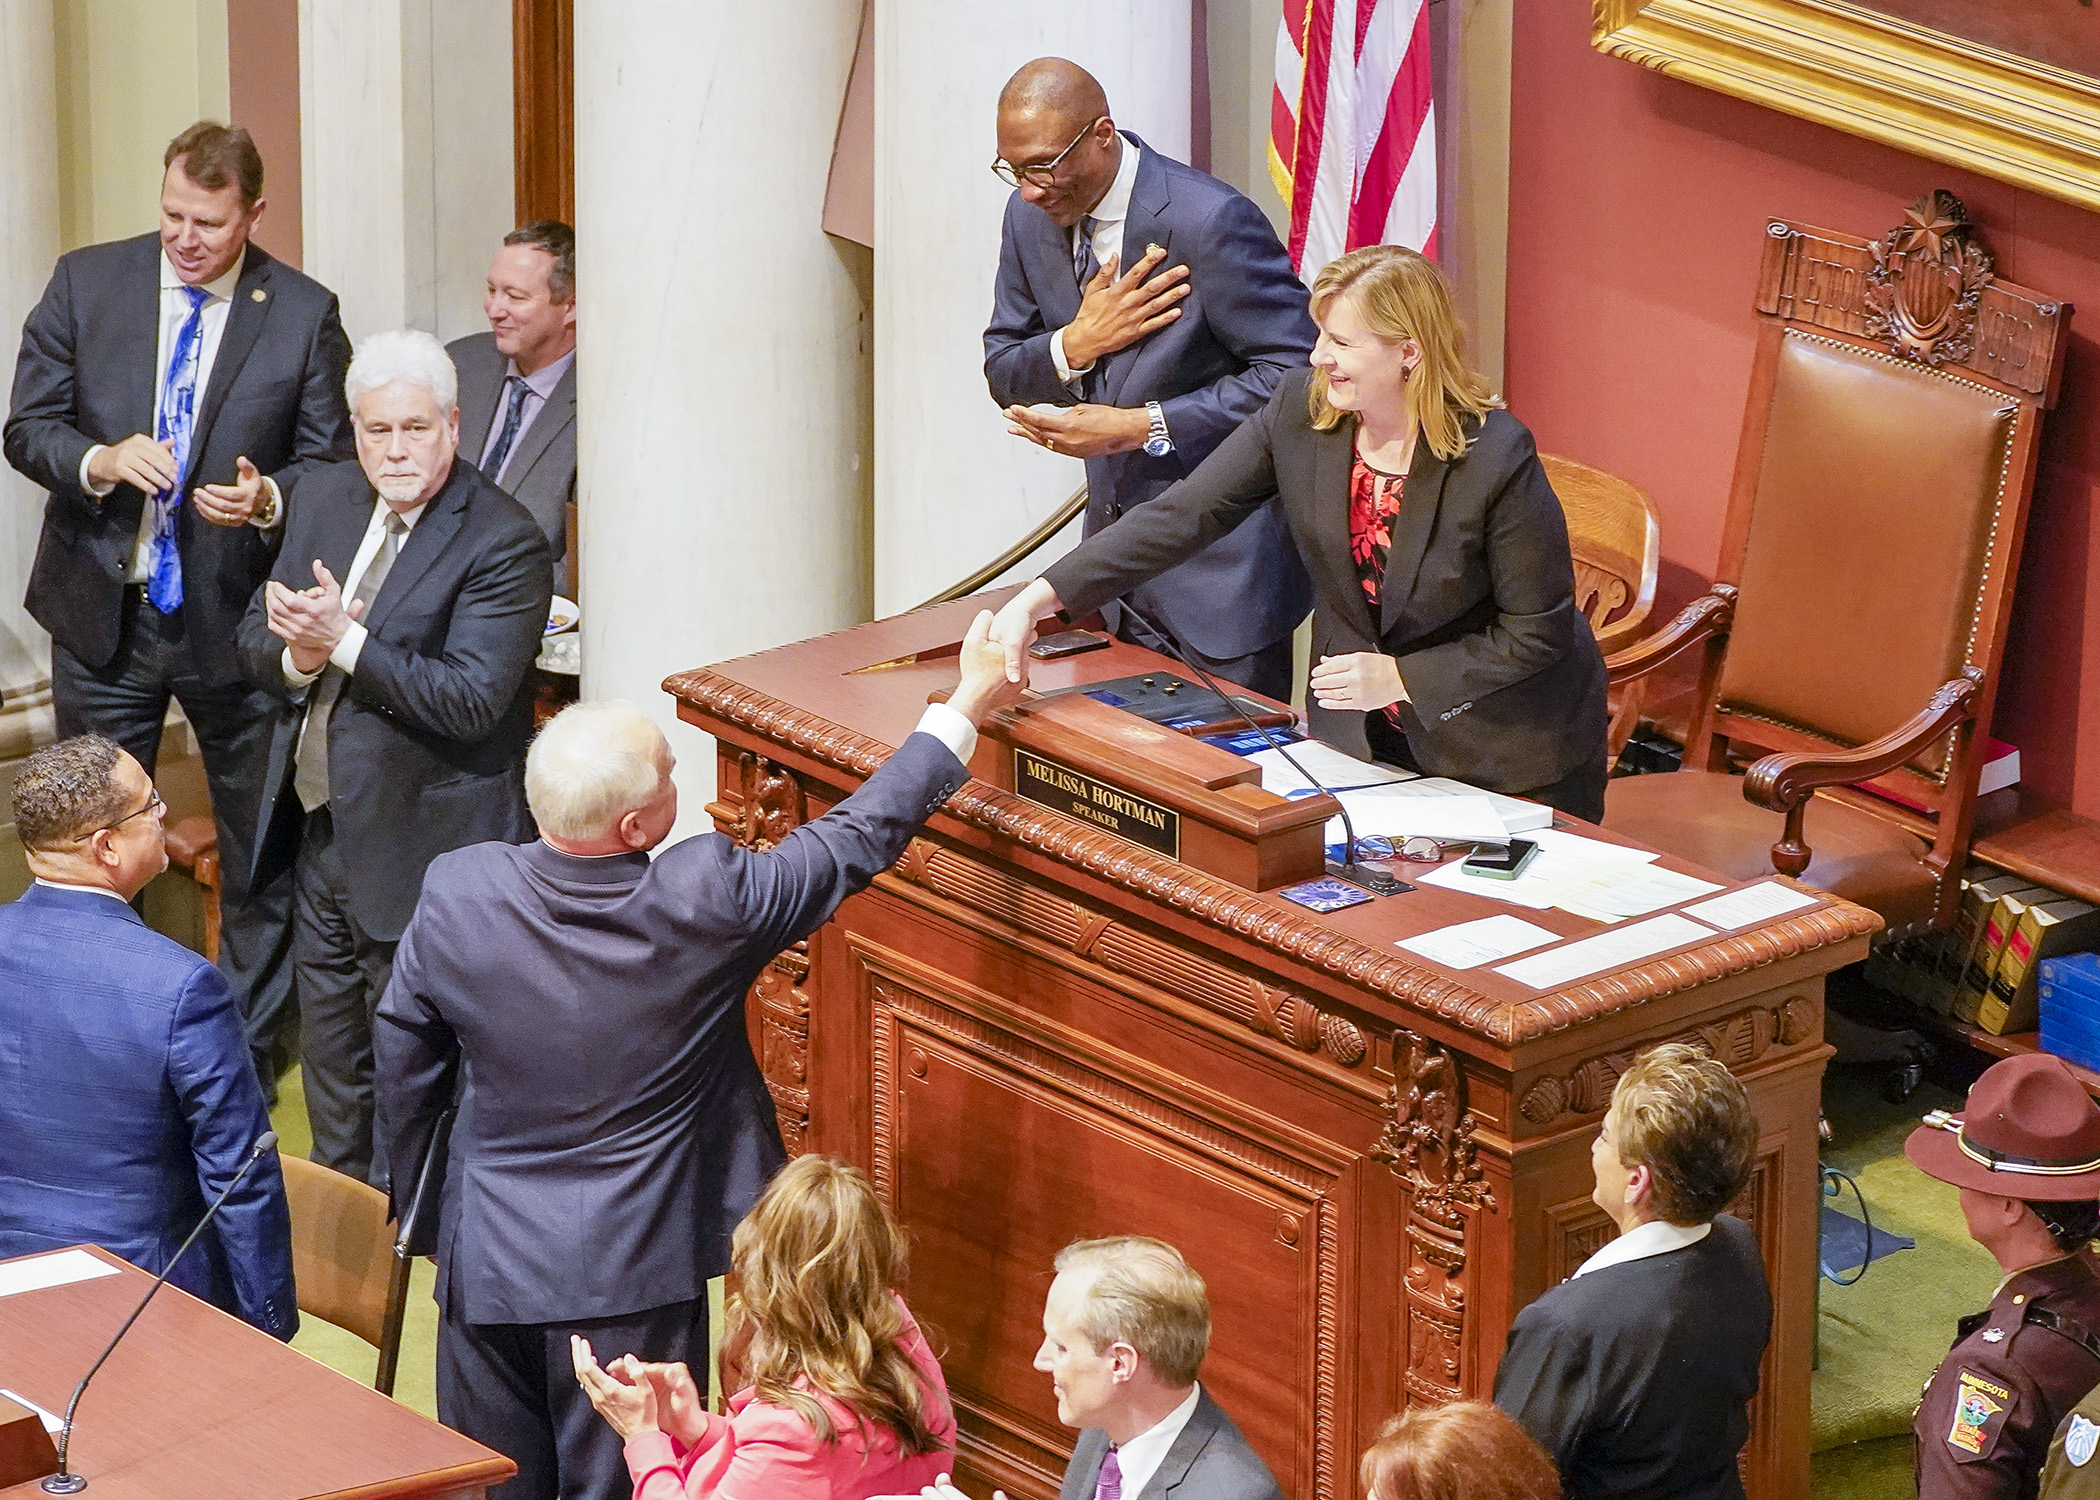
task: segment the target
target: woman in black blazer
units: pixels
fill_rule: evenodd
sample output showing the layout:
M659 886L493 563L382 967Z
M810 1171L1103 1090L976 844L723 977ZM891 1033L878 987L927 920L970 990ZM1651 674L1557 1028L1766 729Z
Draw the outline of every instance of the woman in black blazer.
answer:
M1274 496L1314 583L1315 604L1309 723L1315 736L1339 749L1541 801L1591 822L1602 819L1607 766L1606 672L1591 629L1574 604L1572 560L1564 516L1538 459L1531 435L1463 363L1462 334L1442 275L1430 260L1398 246L1372 246L1340 257L1317 276L1310 303L1321 330L1309 370L1285 378L1271 400L1182 482L1083 542L1010 601L994 626L1015 678L1036 621L1054 612L1081 617L1236 528Z

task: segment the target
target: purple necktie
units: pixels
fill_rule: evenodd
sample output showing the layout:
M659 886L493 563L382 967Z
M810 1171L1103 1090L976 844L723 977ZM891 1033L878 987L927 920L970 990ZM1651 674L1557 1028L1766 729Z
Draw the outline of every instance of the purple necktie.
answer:
M1116 1449L1112 1446L1104 1456L1097 1481L1096 1500L1122 1500L1122 1475Z

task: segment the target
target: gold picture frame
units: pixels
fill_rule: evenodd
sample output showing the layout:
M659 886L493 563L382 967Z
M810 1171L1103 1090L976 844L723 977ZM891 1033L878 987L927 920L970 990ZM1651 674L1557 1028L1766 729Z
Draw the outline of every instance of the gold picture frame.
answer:
M1906 152L1969 169L2091 209L2100 211L2100 81L1838 0L1593 0L1593 43L1599 50L1676 77L1895 147Z

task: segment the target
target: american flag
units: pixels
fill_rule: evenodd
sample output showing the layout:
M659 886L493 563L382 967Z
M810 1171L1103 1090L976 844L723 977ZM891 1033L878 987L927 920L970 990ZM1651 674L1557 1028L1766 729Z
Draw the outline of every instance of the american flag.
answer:
M1333 258L1364 245L1390 242L1436 256L1437 197L1428 0L1285 0L1276 53L1270 149L1271 174L1290 212L1289 250L1294 266L1308 283Z

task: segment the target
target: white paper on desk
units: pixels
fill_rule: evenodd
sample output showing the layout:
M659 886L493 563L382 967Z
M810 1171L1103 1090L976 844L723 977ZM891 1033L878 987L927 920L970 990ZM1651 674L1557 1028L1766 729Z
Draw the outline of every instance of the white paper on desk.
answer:
M1559 935L1515 916L1500 915L1449 926L1398 941L1395 945L1449 969L1465 969L1511 956L1556 940Z
M1533 830L1550 829L1553 816L1552 809L1544 804L1484 790L1453 779L1438 777L1423 777L1408 783L1408 794L1420 796L1452 795L1485 796L1491 802L1508 833L1530 836Z
M1731 930L1816 904L1818 897L1771 880L1748 886L1728 894L1686 909L1687 913L1724 930Z
M48 1433L55 1434L61 1431L64 1423L59 1416L35 1403L19 1393L6 1388L0 1388L0 1396L13 1401L23 1407L36 1413Z
M68 1249L0 1265L0 1297L118 1274L118 1269L79 1249Z
M1316 740L1306 740L1288 746L1289 755L1331 792L1410 780L1414 773L1358 759ZM1254 753L1246 758L1261 769L1263 787L1272 792L1284 795L1311 788L1312 783L1286 760L1281 752L1273 748Z
M1494 971L1535 989L1551 989L1601 971L1626 965L1661 952L1714 937L1712 930L1680 915L1670 914L1642 921L1499 967Z
M1660 858L1658 854L1552 829L1541 829L1521 835L1537 844L1538 852L1522 873L1512 880L1475 875L1464 870L1462 861L1450 861L1418 878L1422 882L1540 910L1558 905L1570 883L1605 869L1639 868Z
M1457 840L1504 841L1509 836L1486 795L1419 797L1407 795L1407 782L1336 794L1348 812L1358 838L1373 836L1400 838L1418 836ZM1329 844L1341 842L1345 835L1341 818L1330 819L1324 836Z
M1648 864L1621 861L1565 881L1559 905L1583 915L1601 915L1609 919L1642 916L1723 888L1718 884Z

